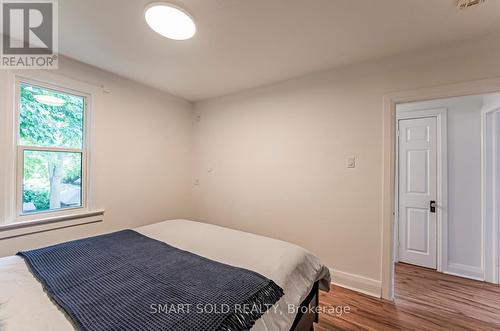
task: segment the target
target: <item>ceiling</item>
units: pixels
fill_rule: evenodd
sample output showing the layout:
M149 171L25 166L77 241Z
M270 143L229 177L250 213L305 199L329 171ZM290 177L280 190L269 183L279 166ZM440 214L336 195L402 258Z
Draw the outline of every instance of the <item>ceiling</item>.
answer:
M500 0L489 0L482 6L465 10L457 10L455 0L182 0L174 2L188 10L194 17L199 31L192 40L175 41L164 38L154 32L146 25L143 15L145 5L153 0L59 0L59 16L60 52L67 56L157 88L192 101L197 101L283 80L310 73L369 59L453 41L465 39L500 31Z

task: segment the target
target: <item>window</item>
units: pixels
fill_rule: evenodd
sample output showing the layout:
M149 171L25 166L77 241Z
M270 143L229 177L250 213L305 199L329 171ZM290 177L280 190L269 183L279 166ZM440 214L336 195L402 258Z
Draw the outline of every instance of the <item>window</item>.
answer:
M41 213L54 212L86 207L86 171L87 167L86 138L87 96L62 89L45 86L41 84L24 81L18 81L16 86L17 112L17 207L19 216L24 216Z

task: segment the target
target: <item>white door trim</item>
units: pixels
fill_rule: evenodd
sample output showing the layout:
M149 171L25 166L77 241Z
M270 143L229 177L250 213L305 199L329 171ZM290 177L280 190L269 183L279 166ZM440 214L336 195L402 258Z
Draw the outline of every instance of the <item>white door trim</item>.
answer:
M447 108L439 108L435 109L430 109L400 112L396 114L396 129L397 131L399 119L412 119L434 117L436 118L437 140L437 220L437 271L442 272L446 272L446 267L448 264L448 219L447 215L448 199L447 148ZM399 196L398 192L399 178L399 152L398 139L396 139L396 166L395 197L396 201L395 216L395 238L399 231ZM396 250L394 254L398 254Z
M498 128L500 121L500 102L483 106L481 113L481 134L482 138L481 143L481 167L482 171L481 176L482 180L481 189L482 193L481 200L482 207L483 243L482 265L485 280L496 284L500 284L499 247L498 237L500 225L499 217L500 213L500 205L498 193L500 189L500 179L497 175L500 165L500 147L498 143L500 135Z
M393 286L394 284L394 252L395 188L395 163L396 136L395 132L396 124L396 104L435 99L489 93L500 92L500 77L431 87L419 89L389 93L383 97L383 166L382 173L383 179L382 196L382 244L381 251L382 249L381 265L382 295L384 299L392 300L394 296Z

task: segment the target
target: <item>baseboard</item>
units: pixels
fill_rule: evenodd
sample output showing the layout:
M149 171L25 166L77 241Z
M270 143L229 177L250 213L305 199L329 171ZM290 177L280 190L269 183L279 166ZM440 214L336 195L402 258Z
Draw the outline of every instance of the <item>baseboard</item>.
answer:
M335 285L355 291L378 298L381 298L381 289L382 291L381 281L376 280L362 276L340 271L333 269L329 269L332 277L332 283Z
M477 280L484 281L484 271L480 267L476 267L457 263L449 263L447 267L443 271L443 273L461 277Z

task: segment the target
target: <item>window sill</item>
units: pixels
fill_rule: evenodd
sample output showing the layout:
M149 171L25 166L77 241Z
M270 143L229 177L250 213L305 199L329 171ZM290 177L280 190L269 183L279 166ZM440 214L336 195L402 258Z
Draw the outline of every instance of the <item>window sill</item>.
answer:
M42 218L35 220L20 222L16 222L0 226L0 240L12 238L30 234L38 233L63 228L86 224L94 223L103 221L104 210L95 210L97 211L82 212L69 215Z

